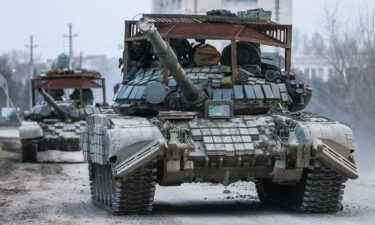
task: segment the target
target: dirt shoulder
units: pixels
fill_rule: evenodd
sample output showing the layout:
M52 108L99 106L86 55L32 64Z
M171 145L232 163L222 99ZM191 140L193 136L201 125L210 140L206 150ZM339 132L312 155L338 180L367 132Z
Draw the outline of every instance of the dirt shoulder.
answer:
M43 163L33 164L20 162L20 156L16 155L8 159L0 170L0 224L135 224L243 224L305 224L371 224L375 219L375 185L363 180L348 182L343 201L344 211L332 215L322 214L300 214L287 209L266 207L259 203L253 183L241 182L224 187L220 185L204 184L187 184L177 187L157 187L155 199L155 206L153 214L146 216L113 216L106 212L93 206L90 198L87 167L86 163ZM81 153L77 151L77 157L81 157Z

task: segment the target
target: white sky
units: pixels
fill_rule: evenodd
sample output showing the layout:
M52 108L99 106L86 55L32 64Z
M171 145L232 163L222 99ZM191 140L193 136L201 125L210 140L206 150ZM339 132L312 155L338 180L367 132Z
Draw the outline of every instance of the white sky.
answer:
M319 31L324 25L324 10L327 8L334 11L337 7L337 15L341 23L346 23L350 22L350 19L356 19L358 15L363 14L367 12L374 11L375 7L375 0L293 0L293 4L294 9L293 14L293 27L297 28L301 31L306 33L310 32Z
M68 32L68 23L73 22L73 32L78 34L78 37L74 39L74 47L75 55L82 51L84 55L95 54L104 54L110 57L121 57L121 51L117 46L123 42L124 24L124 19L131 19L139 13L149 13L151 10L151 0L0 0L0 54L10 51L14 49L21 50L26 50L25 45L28 44L30 34L34 35L35 42L39 47L35 50L35 54L42 57L43 60L47 58L54 58L62 52L68 52L68 42L67 38L63 38L63 34ZM339 2L339 15L343 18L347 18L361 11L375 6L375 0L294 0L294 26L304 32L313 31L318 30L322 25L323 10L325 6L334 7L337 1Z

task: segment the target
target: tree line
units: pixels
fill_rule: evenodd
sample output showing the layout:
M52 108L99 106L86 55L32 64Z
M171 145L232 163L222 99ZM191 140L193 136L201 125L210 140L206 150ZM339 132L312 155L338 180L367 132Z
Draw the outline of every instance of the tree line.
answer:
M314 93L310 104L307 110L322 114L349 124L352 126L360 154L365 155L372 156L375 142L374 134L375 132L375 31L375 16L374 11L361 15L354 21L339 20L336 15L336 11L325 10L325 27L319 35L313 35L308 47L314 54L323 58L325 62L333 68L335 72L329 76L327 81L324 81L318 77L312 77L306 81L314 87ZM375 157L366 157L370 159Z

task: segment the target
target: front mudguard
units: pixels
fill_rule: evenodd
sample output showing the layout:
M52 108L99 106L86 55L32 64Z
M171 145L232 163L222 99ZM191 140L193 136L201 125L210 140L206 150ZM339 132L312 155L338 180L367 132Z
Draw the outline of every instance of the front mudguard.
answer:
M356 166L352 158L351 152L354 152L354 143L352 130L347 126L337 122L332 121L328 122L298 122L294 130L290 134L288 142L283 146L281 156L275 163L273 175L274 175L273 182L287 182L300 179L303 169L309 167L311 159L317 159L329 166L344 177L354 179L358 178L358 174ZM288 167L288 163L294 162L292 168Z
M356 179L360 176L358 176L357 168L354 162L350 158L343 156L337 149L339 148L335 148L329 145L324 142L325 140L318 139L314 141L313 150L314 158L321 160L323 162L345 177L347 177L351 179Z
M105 132L104 143L107 155L107 162L112 163L113 175L116 177L123 177L127 175L140 167L148 165L152 161L158 156L164 154L167 142L157 127L149 123L145 123L129 127L125 127L109 129Z
M330 166L345 177L353 179L359 178L356 166L352 158L352 154L355 150L354 144L353 133L350 127L338 122L331 121L331 122L322 123L316 122L298 122L295 129L295 136L300 141L313 141L313 146L312 157L313 157L322 161L326 164Z
M112 170L113 176L117 178L121 178L131 173L141 167L145 167L151 162L159 156L165 154L166 144L165 140L161 139L155 139L157 140L144 141L133 144L117 151L109 156L109 159L112 164Z
M345 157L349 157L350 154L355 151L353 135L351 128L341 123L332 121L330 122L297 122L295 129L295 135L298 141L306 142L307 141L312 141L316 139L320 139L326 144L331 146L336 149L339 153Z
M18 129L19 129L20 137L21 141L27 139L32 139L39 138L43 137L43 131L39 124L37 122L33 121L23 121L21 125Z

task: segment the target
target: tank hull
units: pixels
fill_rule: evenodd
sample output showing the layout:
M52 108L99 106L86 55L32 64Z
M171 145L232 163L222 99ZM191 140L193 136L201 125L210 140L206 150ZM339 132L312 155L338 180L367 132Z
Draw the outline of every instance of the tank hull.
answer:
M297 185L311 185L307 181L307 173L317 173L333 185L328 191L333 192L341 187L348 178L354 179L358 177L355 165L351 156L354 149L351 129L345 125L325 118L303 113L297 116L293 114L287 115L276 114L270 115L246 116L236 116L230 119L220 120L201 118L181 119L182 111L178 119L148 118L141 117L114 115L95 115L87 117L87 126L81 137L81 144L86 162L99 168L108 168L96 172L110 171L109 177L114 181L122 181L148 168L155 172L153 183L163 186L179 185L183 183L200 182L220 183L224 185L239 181L256 181L258 185L285 185L291 188ZM332 207L325 207L325 212L338 209L338 199ZM315 212L319 209L310 207L311 211ZM268 192L259 187L261 192Z
M55 150L66 151L77 151L81 150L79 144L79 140L81 131L85 129L85 121L65 122L59 119L46 119L39 122L25 122L20 128L21 139L22 145L22 153L24 162L37 162L37 153L41 151Z
M98 115L88 117L88 125L81 139L81 144L84 150L86 160L104 165L110 162L112 157L117 159L113 165L119 165L124 161L131 159L142 150L152 152L154 158L144 156L145 160L141 159L137 166L127 168L133 170L155 158L162 158L166 163L183 158L185 162L191 163L191 167L186 166L187 170L193 170L194 178L186 181L192 182L203 174L205 169L229 171L233 168L245 168L248 174L239 177L248 179L257 178L272 178L276 173L269 173L281 166L281 158L287 158L288 163L284 165L284 170L300 170L308 167L310 159L321 158L331 164L341 161L343 165L336 166L339 173L344 173L351 178L356 178L356 169L351 157L354 147L351 129L345 125L325 118L312 116L302 121L296 120L292 117L278 116L242 116L233 118L229 120L222 120L214 121L210 119L172 120L167 120L152 118L148 119L140 117L123 117L119 115ZM171 136L176 133L169 131L172 127L180 132L182 130L187 133L183 135L179 133L174 140ZM336 152L337 161L325 156L329 150ZM290 180L299 181L302 172L297 172L290 176ZM182 166L180 162L178 170L182 172ZM342 169L346 165L348 166L348 170ZM165 124L160 128L157 124ZM178 183L185 182L182 178ZM326 150L322 152L323 145ZM169 154L175 154L172 158ZM129 174L125 170L124 175ZM284 178L288 183L288 177ZM164 127L167 123L169 128Z
M41 151L51 150L72 151L76 151L81 150L79 146L79 140L81 131L85 129L85 121L66 122L59 120L46 120L39 122L39 124L43 130L43 138L39 140L38 145L38 150Z

